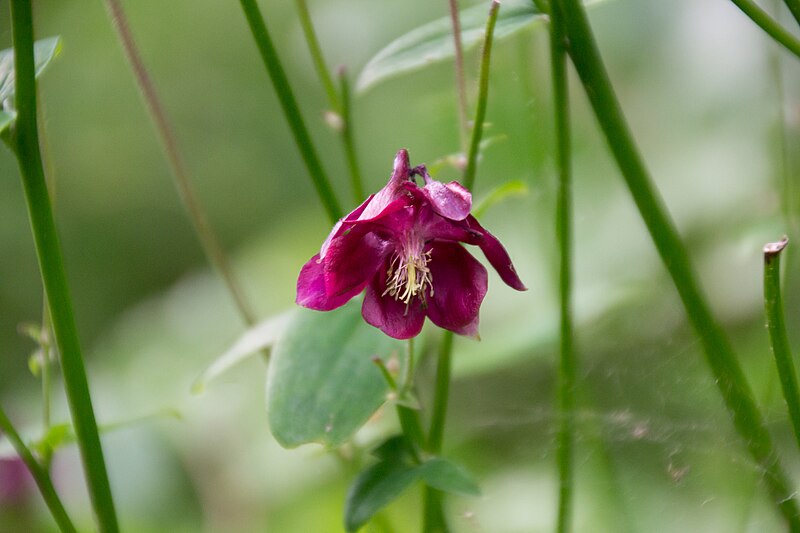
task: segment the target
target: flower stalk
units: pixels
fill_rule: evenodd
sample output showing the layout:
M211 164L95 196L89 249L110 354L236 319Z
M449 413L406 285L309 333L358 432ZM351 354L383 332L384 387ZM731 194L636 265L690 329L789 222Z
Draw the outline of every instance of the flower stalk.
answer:
M764 245L764 302L771 347L781 384L782 391L787 405L796 441L800 449L800 393L798 389L797 378L786 330L780 282L780 261L781 253L788 244L788 240L785 236L781 241Z
M18 159L38 261L46 295L50 304L52 324L61 364L67 397L84 467L90 496L99 528L104 533L113 533L119 530L115 510L90 394L58 237L43 168L38 136L34 54L33 49L33 20L30 0L11 0L11 9L14 50L17 117L12 134L11 144Z
M800 40L784 28L761 7L751 0L731 0L738 8L775 41L799 58L800 58ZM791 3L798 7L798 0L786 0L788 5ZM792 11L795 14L794 8Z
M571 149L566 45L561 7L555 2L550 9L550 46L556 144L556 159L558 179L558 188L556 218L556 229L559 252L559 285L560 347L558 382L559 427L557 441L557 456L559 487L557 522L557 532L564 533L571 531L573 499L575 422L577 366L576 356L573 347L572 296L572 198Z
M479 78L478 97L475 116L472 126L472 131L467 158L467 163L464 173L464 184L469 190L473 186L476 174L477 163L486 112L488 98L490 62L493 36L500 5L499 0L493 0L489 12L481 54L481 58Z
M222 278L244 322L249 326L256 324L256 316L236 277L232 266L197 197L193 187L167 114L138 49L120 0L106 0L106 5L126 57L131 68L162 145L178 191L206 256Z
M562 9L565 33L569 43L568 50L596 116L645 224L681 298L689 320L701 341L704 353L734 424L759 468L763 469L765 484L778 510L793 530L800 530L800 514L791 484L779 461L771 436L767 430L748 383L725 334L711 313L710 307L701 291L684 246L653 184L631 134L602 61L584 9L579 0L554 0Z
M260 10L255 0L239 0L251 32L278 97L285 117L290 127L293 136L320 199L332 223L336 223L342 214L342 210L325 172L319 160L301 114L295 97L278 56Z
M454 46L455 84L458 97L459 129L459 134L462 151L466 151L467 136L469 133L469 128L467 116L467 107L468 109L464 62L458 6L457 0L448 0L448 7L452 28Z

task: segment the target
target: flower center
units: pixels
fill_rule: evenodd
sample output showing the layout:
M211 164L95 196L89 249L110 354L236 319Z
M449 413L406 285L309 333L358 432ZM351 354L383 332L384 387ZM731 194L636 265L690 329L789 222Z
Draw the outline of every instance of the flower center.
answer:
M406 315L412 298L418 295L424 302L426 297L426 286L433 297L432 274L428 266L431 259L431 251L423 252L423 243L419 242L404 247L394 254L387 272L387 284L382 296L388 294L396 300L406 304Z

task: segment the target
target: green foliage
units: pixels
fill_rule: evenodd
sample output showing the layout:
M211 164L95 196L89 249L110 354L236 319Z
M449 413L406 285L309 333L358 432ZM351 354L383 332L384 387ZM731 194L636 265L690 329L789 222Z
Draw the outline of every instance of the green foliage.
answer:
M455 53L450 17L444 17L418 27L401 37L393 41L374 56L363 69L358 79L357 90L363 92L382 81L453 57ZM536 21L541 21L544 16L532 2L524 0L509 0L504 2L497 20L495 32L495 39L506 37L529 26ZM460 14L461 36L465 50L482 42L488 9L484 3L463 10Z
M342 444L356 432L386 399L388 385L371 359L376 356L385 360L402 353L402 343L386 336L376 329L364 323L360 310L360 298L337 310L325 313L307 310L299 310L286 331L273 349L267 385L267 402L270 425L274 436L284 447L294 447L305 443L316 442L332 447Z
M14 98L15 84L13 47L0 51L0 106L2 110L0 114L0 134L10 127L16 117L14 105ZM36 41L34 47L35 74L37 79L61 50L61 38L56 36Z

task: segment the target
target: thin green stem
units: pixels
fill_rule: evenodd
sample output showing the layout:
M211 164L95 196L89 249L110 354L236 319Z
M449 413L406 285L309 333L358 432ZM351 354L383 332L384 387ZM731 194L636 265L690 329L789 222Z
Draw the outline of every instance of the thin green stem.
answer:
M336 223L342 215L342 210L328 179L321 165L302 117L292 90L276 51L259 8L255 0L240 0L241 7L279 100L285 117L291 129L294 139L313 182L319 197L332 223Z
M469 133L467 95L462 41L458 7L458 0L448 0L448 5L454 43L454 49L455 53L454 60L455 67L456 89L458 97L459 129L460 142L462 152L466 150L467 137Z
M780 283L780 254L789 242L786 237L781 241L764 245L764 301L771 346L781 384L782 390L788 409L798 447L800 447L800 394L798 390L797 379L786 330Z
M439 454L442 448L449 394L449 388L451 377L451 365L454 334L449 331L445 331L439 348L433 405L429 433L429 451L434 454Z
M499 0L493 0L489 12L481 55L481 59L479 79L479 89L475 117L472 126L472 132L464 177L464 187L471 189L475 179L478 156L486 112L488 96L490 61L494 30L500 6Z
M340 111L342 107L335 85L327 67L319 42L316 35L307 5L306 0L295 0L298 12L300 22L309 51L311 55L313 64L323 86L332 109Z
M564 533L571 531L573 499L575 423L577 362L573 347L572 302L572 208L571 148L566 46L561 9L557 3L551 6L550 43L556 143L556 158L558 178L558 190L556 216L556 229L559 251L560 349L558 397L560 427L558 435L557 456L559 479L559 498L557 518L557 532Z
M6 436L21 459L25 464L33 477L47 506L61 531L67 533L77 532L60 499L45 468L39 464L29 449L22 440L0 405L0 429Z
M731 0L738 8L773 39L795 55L800 59L800 40L784 28L763 9L751 0ZM797 4L797 0L791 0L791 3Z
M592 107L635 202L659 253L677 289L689 319L701 341L704 352L724 401L732 417L734 425L746 444L748 450L764 474L764 480L777 507L792 528L800 530L800 514L791 484L779 461L770 435L766 428L749 386L725 334L713 316L704 295L701 291L684 246L653 184L627 125L599 53L584 9L579 0L557 0L563 11L565 32L569 43L568 51L585 88Z
M342 137L344 149L351 180L351 185L354 197L355 203L359 204L364 201L365 197L362 178L360 173L353 131L352 105L352 101L349 81L347 75L346 69L341 67L338 73L340 85L341 103L341 115L343 123L342 133Z
M373 363L378 367L387 384L393 392L397 393L398 387L396 381L387 367L381 358L377 356L372 358Z
M433 404L428 441L428 451L432 454L437 455L441 454L443 441L449 395L449 389L451 378L451 369L454 334L450 331L445 331L439 347ZM448 531L446 519L443 508L443 493L426 485L423 496L424 509L423 532L439 532Z
M61 366L73 423L85 470L89 492L99 528L103 533L118 532L117 519L91 399L71 302L70 293L63 265L63 259L54 221L42 164L37 127L35 72L33 49L33 20L30 0L11 0L11 8L14 49L17 116L12 143L19 163L38 260L45 290L51 309L55 339L61 359Z
M423 492L423 533L447 533L450 531L447 523L443 505L443 492L426 485Z
M130 65L144 101L156 129L181 198L206 256L222 278L228 289L240 314L247 325L251 326L256 323L256 317L236 278L233 269L223 248L196 196L167 114L140 54L120 0L105 0L107 7L126 57Z

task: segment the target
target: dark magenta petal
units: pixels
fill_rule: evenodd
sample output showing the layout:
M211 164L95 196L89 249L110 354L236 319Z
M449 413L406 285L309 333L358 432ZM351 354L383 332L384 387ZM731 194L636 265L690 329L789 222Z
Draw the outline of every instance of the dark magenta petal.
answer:
M373 200L360 216L360 220L366 220L376 218L391 203L401 197L406 197L404 184L408 182L410 174L408 155L406 149L401 149L397 154L395 159L393 172L391 177L387 184L379 192L375 194Z
M335 296L356 290L360 292L375 275L393 249L391 243L372 233L369 225L356 225L347 233L333 240L328 248L324 263L325 290L328 295Z
M471 215L466 218L466 222L472 230L477 230L482 236L475 242L470 242L470 244L476 244L480 247L487 259L507 285L519 291L525 291L527 289L518 276L509 255L498 239L478 223L474 216Z
M433 292L428 299L427 316L438 326L462 334L477 335L477 325L479 309L487 291L488 277L486 269L459 244L450 242L434 242L431 247L431 254L428 266L432 273Z
M373 194L368 197L360 206L336 223L321 247L320 256L324 258L327 252L328 247L334 238L338 237L350 228L353 222L357 220L372 201L375 195Z
M472 195L468 190L455 181L445 184L431 179L422 190L435 211L440 215L451 220L463 220L469 215L472 204Z
M401 301L396 300L389 294L383 295L386 287L386 272L389 265L383 264L387 268L382 268L367 287L366 293L362 306L362 315L366 322L382 331L391 337L398 339L408 339L417 336L423 327L425 316L425 311L419 298L413 298L408 306Z
M306 263L301 270L297 283L297 290L296 303L301 306L320 311L327 311L338 308L355 296L363 289L363 286L348 292L334 296L328 296L325 287L324 266L320 259L319 254L317 254Z

